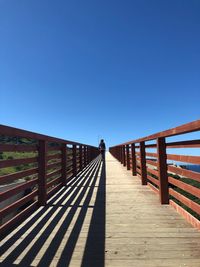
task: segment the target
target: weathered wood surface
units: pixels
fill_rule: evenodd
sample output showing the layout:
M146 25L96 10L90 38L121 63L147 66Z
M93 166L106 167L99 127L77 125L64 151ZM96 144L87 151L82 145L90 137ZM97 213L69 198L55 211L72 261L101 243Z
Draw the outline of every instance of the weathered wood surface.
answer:
M68 266L101 267L105 266L126 267L178 267L182 266L195 267L200 267L200 232L188 224L170 205L160 205L158 196L147 186L141 186L141 180L134 176L108 153L105 166L99 159L94 161L70 182L66 188L62 188L55 198L49 199L47 207L42 207L5 238L1 241L1 249L0 266Z
M200 232L187 223L171 206L165 205L160 205L159 200L159 196L154 193L148 186L141 186L141 179L131 176L131 171L128 171L110 155L108 155L106 165L106 252L106 266L130 266L153 267L157 266L162 267L193 266L200 267Z

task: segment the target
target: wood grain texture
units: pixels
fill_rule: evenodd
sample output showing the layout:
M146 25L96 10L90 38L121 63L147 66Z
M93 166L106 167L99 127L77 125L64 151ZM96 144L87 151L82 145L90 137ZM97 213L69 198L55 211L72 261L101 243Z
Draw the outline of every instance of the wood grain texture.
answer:
M141 186L141 180L136 176L132 176L132 171L128 171L108 153L105 165L100 157L93 161L79 174L68 182L67 187L62 187L58 193L49 200L46 207L42 207L34 213L22 224L2 240L0 263L4 266L54 266L109 267L113 266L118 267L175 267L179 266L194 267L200 267L200 232L192 226L169 205L160 205L159 196L152 191L149 186Z

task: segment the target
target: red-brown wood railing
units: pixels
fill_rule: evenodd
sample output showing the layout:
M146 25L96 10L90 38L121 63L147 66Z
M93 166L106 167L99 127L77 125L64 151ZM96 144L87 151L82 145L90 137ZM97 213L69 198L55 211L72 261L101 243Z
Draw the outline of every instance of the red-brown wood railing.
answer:
M180 136L187 133L198 132L200 131L200 120L198 120L187 124L142 138L111 147L110 150L111 154L121 162L129 170L131 169L134 176L136 175L141 178L142 185L149 185L154 191L160 195L160 200L161 204L171 204L186 217L191 214L195 216L192 220L193 224L200 226L196 220L200 220L200 172L196 172L169 163L169 159L176 162L184 162L184 164L191 164L200 165L200 156L195 156L171 154L167 153L167 149L182 148L186 149L189 148L200 148L200 139L171 142L168 139L173 136Z
M5 233L12 227L40 206L46 205L48 199L70 180L75 175L86 167L100 152L97 147L43 135L6 126L0 125L0 183L1 187L0 198L0 217L1 227L0 233ZM11 218L7 217L12 213ZM6 186L8 190L3 190ZM14 196L16 199L11 201Z

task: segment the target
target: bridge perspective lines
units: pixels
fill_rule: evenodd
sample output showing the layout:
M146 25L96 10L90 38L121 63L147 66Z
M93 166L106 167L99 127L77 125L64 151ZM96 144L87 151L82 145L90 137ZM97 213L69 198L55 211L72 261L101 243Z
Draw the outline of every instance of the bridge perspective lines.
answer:
M1 242L1 249L0 266L71 266L98 267L109 266L124 267L128 266L155 267L173 267L181 266L200 267L200 232L194 228L169 205L160 205L158 196L147 186L141 186L141 180L136 176L132 176L132 172L127 170L108 152L104 163L99 156L93 160L80 172L71 179L54 195L48 200L46 206L42 206L34 212L21 224L8 234Z

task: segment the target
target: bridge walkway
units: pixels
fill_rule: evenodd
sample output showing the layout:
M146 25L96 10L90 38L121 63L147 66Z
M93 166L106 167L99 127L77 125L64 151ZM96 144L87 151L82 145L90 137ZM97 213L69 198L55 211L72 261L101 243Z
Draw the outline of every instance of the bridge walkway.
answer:
M176 267L181 266L200 267L200 232L187 223L170 205L160 205L157 195L147 186L142 186L139 177L133 177L128 171L107 152L105 164L99 157L93 161L80 173L48 201L48 205L39 209L28 218L5 238L1 241L1 249L0 266L43 266L100 267L106 266L125 267Z

